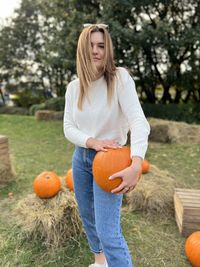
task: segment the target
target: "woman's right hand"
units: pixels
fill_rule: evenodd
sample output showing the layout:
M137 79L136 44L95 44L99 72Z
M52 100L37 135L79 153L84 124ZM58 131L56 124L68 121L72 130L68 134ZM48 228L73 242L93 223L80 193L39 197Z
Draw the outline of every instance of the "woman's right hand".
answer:
M99 140L91 137L87 140L86 145L89 148L91 148L97 151L104 151L106 152L108 148L121 148L122 146L118 143L116 139L106 140L108 139L104 140Z

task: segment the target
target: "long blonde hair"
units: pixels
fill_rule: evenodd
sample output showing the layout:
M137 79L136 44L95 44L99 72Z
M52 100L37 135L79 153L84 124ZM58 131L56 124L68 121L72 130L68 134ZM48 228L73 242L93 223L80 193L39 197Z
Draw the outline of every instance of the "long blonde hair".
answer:
M115 84L116 68L114 61L114 57L112 41L110 35L105 27L101 26L98 24L93 24L88 27L84 28L79 37L77 49L77 56L76 60L77 74L79 79L80 85L80 92L78 100L78 108L82 111L82 106L84 99L87 95L91 82L97 79L98 72L97 69L93 63L92 58L91 35L91 33L96 32L102 32L104 37L104 47L105 51L103 68L102 75L104 75L107 85L108 99L108 103L110 103L112 99Z

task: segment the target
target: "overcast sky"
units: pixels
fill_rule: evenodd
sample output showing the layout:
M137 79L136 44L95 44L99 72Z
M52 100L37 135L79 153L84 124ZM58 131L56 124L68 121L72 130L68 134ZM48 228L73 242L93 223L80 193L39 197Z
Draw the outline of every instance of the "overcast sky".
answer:
M14 9L18 8L20 6L21 0L0 0L0 18L1 20L12 16Z

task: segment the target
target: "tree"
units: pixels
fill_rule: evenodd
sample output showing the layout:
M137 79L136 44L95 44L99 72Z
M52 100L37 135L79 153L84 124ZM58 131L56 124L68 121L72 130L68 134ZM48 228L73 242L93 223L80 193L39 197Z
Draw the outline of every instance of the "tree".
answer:
M128 67L136 82L142 100L153 103L186 102L190 101L199 102L200 95L200 1L187 0L147 0L115 0L111 1L103 0L85 0L81 1L75 0L37 0L33 1L27 0L22 0L22 4L11 24L0 30L0 39L1 43L0 52L0 77L11 84L13 78L20 87L26 87L28 82L32 88L41 88L45 90L50 89L56 92L58 96L64 95L66 86L76 73L75 64L77 39L84 23L103 22L109 24L109 29L112 36L115 49L116 64Z
M76 1L54 0L50 1L44 0L39 0L33 1L27 0L23 0L20 8L16 12L16 16L12 21L11 25L4 27L0 33L0 39L3 44L0 54L0 59L1 79L6 81L9 85L15 79L15 83L22 91L24 86L27 90L27 84L29 83L31 88L39 88L45 90L50 89L55 92L60 96L64 95L66 86L76 72L75 68L76 46L79 33L85 20L92 20L97 16L96 9L98 3L87 1ZM84 13L87 7L87 14ZM9 38L6 37L9 32Z
M199 1L190 0L186 2L185 0L178 1L178 0L169 1L163 0L141 1L125 0L121 1L115 0L113 2L104 0L102 3L102 19L109 22L111 26L111 32L114 38L117 59L119 64L125 64L130 70L134 76L141 94L144 100L155 103L159 101L163 103L174 102L179 103L187 91L185 101L192 97L199 102L199 66L200 44L199 40L200 30L200 5ZM158 86L164 90L161 99L158 98L156 90Z

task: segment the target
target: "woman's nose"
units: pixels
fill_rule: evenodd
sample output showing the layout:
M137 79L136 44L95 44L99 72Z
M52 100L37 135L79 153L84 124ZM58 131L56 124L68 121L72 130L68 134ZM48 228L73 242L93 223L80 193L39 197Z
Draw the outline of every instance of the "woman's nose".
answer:
M98 51L96 46L93 46L92 50L93 54L97 54L98 52Z

